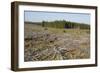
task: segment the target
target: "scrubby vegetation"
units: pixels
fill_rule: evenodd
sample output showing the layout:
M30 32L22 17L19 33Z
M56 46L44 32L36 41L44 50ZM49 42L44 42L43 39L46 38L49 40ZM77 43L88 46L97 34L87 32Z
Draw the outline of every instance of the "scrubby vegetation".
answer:
M64 21L58 21L48 22L44 21L41 23L25 23L24 30L24 49L25 47L24 55L24 59L26 62L29 61L38 61L55 60L61 60L78 59L85 59L90 57L90 26L86 24L82 24L73 22L69 22L62 20Z
M60 28L68 28L66 29L70 28L68 29L73 28L74 29L75 28L86 29L90 29L90 25L89 24L79 23L67 21L64 20L60 21L62 20L58 21L57 20L55 21L50 22L44 21L41 23L43 27L47 27Z

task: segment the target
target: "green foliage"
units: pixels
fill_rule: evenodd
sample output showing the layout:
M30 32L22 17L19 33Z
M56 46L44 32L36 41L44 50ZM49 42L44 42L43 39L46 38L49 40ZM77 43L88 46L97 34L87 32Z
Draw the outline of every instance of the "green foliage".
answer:
M66 33L66 30L63 30L64 33Z
M67 28L72 29L73 28L86 29L90 29L90 25L81 23L72 22L63 20L59 20L59 22L57 19L56 21L46 22L48 21L43 21L42 23L42 27L47 27L60 28Z

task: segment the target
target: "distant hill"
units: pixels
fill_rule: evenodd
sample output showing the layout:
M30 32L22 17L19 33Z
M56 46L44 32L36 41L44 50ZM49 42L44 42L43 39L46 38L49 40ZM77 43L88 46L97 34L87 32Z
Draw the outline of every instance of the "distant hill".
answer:
M42 23L40 22L31 22L27 21L23 23L28 24L33 24L40 25Z

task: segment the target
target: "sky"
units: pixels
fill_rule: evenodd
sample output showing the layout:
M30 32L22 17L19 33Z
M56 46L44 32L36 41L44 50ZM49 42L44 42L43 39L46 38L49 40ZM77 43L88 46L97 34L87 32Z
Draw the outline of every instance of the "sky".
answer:
M24 21L35 22L49 21L62 20L70 21L75 22L81 23L90 24L90 14L82 13L75 13L61 12L50 12L36 11L24 11Z

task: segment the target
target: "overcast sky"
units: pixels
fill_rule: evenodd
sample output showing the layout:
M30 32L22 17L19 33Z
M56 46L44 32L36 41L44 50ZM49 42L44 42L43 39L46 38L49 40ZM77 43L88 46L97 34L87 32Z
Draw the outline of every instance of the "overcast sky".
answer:
M70 21L74 22L83 23L90 24L90 14L82 13L74 13L60 12L46 12L32 11L25 11L24 14L25 15L24 19L25 21L36 22L49 21L62 20Z

